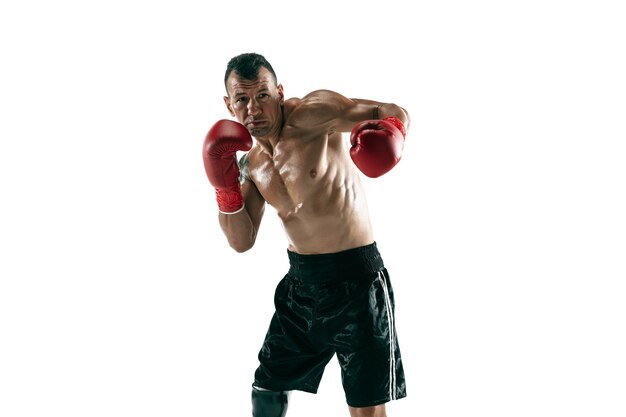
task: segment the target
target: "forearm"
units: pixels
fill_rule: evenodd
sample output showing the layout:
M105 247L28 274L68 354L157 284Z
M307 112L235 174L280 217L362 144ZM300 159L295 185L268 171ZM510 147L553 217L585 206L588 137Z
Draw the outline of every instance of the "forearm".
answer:
M229 214L219 213L219 222L223 232L227 239L230 246L237 252L244 252L252 248L255 242L257 233L253 223L244 206L244 209L234 214Z
M374 118L379 120L392 116L398 118L402 122L404 126L406 131L408 132L410 123L410 117L407 111L403 108L393 103L380 103L374 111Z
M406 131L408 131L410 123L410 117L407 110L400 106L394 103L386 103L378 101L363 99L351 99L351 101L354 105L352 106L347 119L353 123L350 130L355 123L367 120L381 120L387 117L395 117L401 121Z

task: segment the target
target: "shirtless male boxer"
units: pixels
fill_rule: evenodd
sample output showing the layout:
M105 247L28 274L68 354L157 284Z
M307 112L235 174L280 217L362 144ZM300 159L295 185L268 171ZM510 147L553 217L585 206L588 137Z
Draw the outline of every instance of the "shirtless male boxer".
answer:
M203 160L208 179L216 190L220 225L231 247L238 252L244 252L254 245L266 202L275 208L287 234L290 269L275 291L275 311L262 347L252 389L253 417L282 417L286 415L289 390L298 390L316 393L326 364L336 353L342 372L342 383L351 416L385 417L385 402L406 397L404 374L394 324L394 297L388 274L376 245L369 218L367 204L357 168L369 177L377 177L389 171L400 159L409 120L408 113L398 105L362 99L350 99L329 90L314 91L303 97L285 100L283 90L270 63L261 54L245 53L230 59L225 74L226 95L224 101L229 113L239 121L220 120L209 130L203 145ZM351 148L342 140L342 132L351 132ZM237 163L236 151L248 151Z

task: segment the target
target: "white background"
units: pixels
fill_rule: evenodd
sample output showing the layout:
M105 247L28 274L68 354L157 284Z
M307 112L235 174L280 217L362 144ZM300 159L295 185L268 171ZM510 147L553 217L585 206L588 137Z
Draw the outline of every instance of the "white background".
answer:
M389 416L626 416L625 198L626 32L618 1L541 1L339 2L274 2L4 1L0 7L0 277L0 416L250 416L250 388L260 346L271 316L274 287L287 269L286 240L272 209L268 208L256 247L242 255L230 250L218 226L214 195L203 170L200 149L206 131L218 118L230 118L223 104L223 76L227 60L241 52L261 52L271 61L288 98L320 88L334 89L347 96L395 102L407 108L413 118L402 161L390 174L376 180L364 179L376 236L395 288L397 324L407 378L408 398L387 405ZM335 361L327 367L318 395L294 393L289 416L348 415Z

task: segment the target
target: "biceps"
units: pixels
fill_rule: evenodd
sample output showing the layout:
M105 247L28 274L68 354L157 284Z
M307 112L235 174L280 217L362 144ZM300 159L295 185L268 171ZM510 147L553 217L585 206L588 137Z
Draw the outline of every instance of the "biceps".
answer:
M337 121L337 125L336 130L343 132L350 132L356 124L367 120L376 119L375 115L377 110L377 106L381 103L373 101L358 99L351 99L349 103L345 106L343 111Z
M305 127L326 128L330 131L341 132L347 132L351 131L355 124L367 120L373 119L375 114L375 110L380 103L372 100L356 99L348 98L338 93L326 90L320 90L307 95L301 102L300 107L293 114L294 124L298 127Z

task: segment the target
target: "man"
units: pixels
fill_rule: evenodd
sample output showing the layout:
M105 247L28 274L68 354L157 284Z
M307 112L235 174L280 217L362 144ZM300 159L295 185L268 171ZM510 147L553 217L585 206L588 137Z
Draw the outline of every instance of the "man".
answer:
M219 120L208 132L202 149L207 177L216 190L220 225L231 247L238 252L244 252L254 245L266 202L275 208L287 234L290 269L276 289L275 300L276 309L260 352L252 390L253 417L282 417L286 414L289 390L299 390L316 393L326 364L336 353L342 372L342 382L351 416L385 417L385 403L406 396L403 369L395 332L393 291L374 238L364 193L357 168L369 177L378 177L389 171L399 161L409 121L408 112L395 104L359 99L350 99L329 90L314 91L304 97L285 100L283 90L270 63L261 54L247 53L231 58L224 78L227 95L223 98L229 113L239 121ZM351 132L351 148L344 143L341 132ZM248 151L237 164L237 151Z

